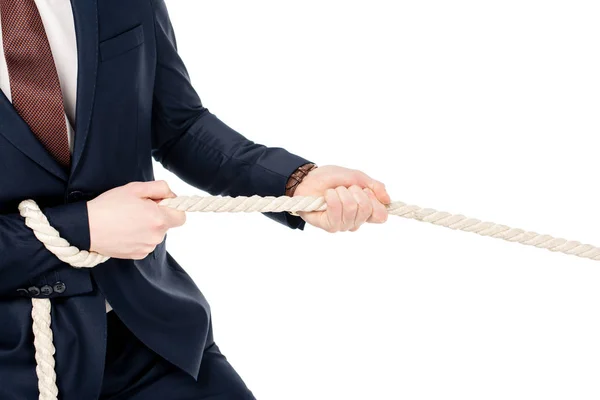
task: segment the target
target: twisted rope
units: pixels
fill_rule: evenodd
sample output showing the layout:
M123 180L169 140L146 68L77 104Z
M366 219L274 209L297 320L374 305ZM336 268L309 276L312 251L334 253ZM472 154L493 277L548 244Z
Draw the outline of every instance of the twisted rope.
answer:
M590 245L529 231L513 228L503 225L471 218L465 216L412 205L397 201L386 206L388 214L430 223L436 225L495 238L563 253L597 261L600 260L600 248ZM187 212L242 212L321 211L326 210L327 206L323 197L306 197L302 196L288 197L262 197L258 196L246 197L219 197L181 196L162 200L159 205Z
M600 248L591 245L527 231L463 216L407 204L397 201L386 206L389 215L395 215L453 229L536 247L598 261L600 257ZM180 196L161 200L158 205L186 212L228 212L232 213L247 212L309 212L326 210L327 206L324 197L286 196L277 197L243 196L238 197L202 196ZM56 382L53 337L51 326L51 303L49 299L34 299L32 301L32 313L36 366L40 395L39 400L56 400L58 393ZM106 261L110 258L97 253L78 249L59 236L59 232L50 225L47 219L38 206L33 200L25 200L19 204L20 213L25 219L25 224L32 229L36 237L43 243L45 247L62 261L76 268L91 268Z

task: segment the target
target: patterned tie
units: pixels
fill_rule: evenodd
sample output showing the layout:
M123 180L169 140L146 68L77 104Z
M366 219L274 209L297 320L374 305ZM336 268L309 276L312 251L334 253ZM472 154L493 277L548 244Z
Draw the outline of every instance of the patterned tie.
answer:
M3 39L3 47L9 74L12 102L14 108L47 150L55 157L62 166L68 168L71 160L62 93L56 68L42 20L34 0L0 0L0 11Z

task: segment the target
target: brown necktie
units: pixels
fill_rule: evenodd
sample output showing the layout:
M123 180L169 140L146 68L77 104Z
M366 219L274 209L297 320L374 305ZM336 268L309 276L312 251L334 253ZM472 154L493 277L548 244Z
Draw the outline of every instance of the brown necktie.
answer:
M0 11L3 39L3 47L9 74L12 102L14 108L47 150L66 168L70 165L70 154L62 93L56 68L42 20L34 0L0 0Z

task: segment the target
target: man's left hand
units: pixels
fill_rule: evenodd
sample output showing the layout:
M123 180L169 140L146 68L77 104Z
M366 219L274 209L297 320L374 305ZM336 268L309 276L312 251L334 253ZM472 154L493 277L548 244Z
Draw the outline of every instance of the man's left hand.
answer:
M307 223L331 233L349 231L356 231L364 222L377 223L382 223L387 220L388 214L386 207L391 201L383 183L372 178L360 171L332 165L319 167L309 172L295 190L294 196L313 196L317 197L324 196L327 204L327 209L323 211L311 212L297 212Z

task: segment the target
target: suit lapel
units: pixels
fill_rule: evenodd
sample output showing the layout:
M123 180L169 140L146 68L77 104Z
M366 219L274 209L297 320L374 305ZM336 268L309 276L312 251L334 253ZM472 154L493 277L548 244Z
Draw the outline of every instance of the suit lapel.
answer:
M0 90L0 133L17 148L32 160L62 180L68 180L68 173L46 149L24 121L18 114L4 93Z
M76 117L75 136L71 170L71 174L75 171L81 159L89 131L92 110L95 91L98 59L98 21L97 0L71 0L74 18L77 41L78 61L78 71L77 94Z

